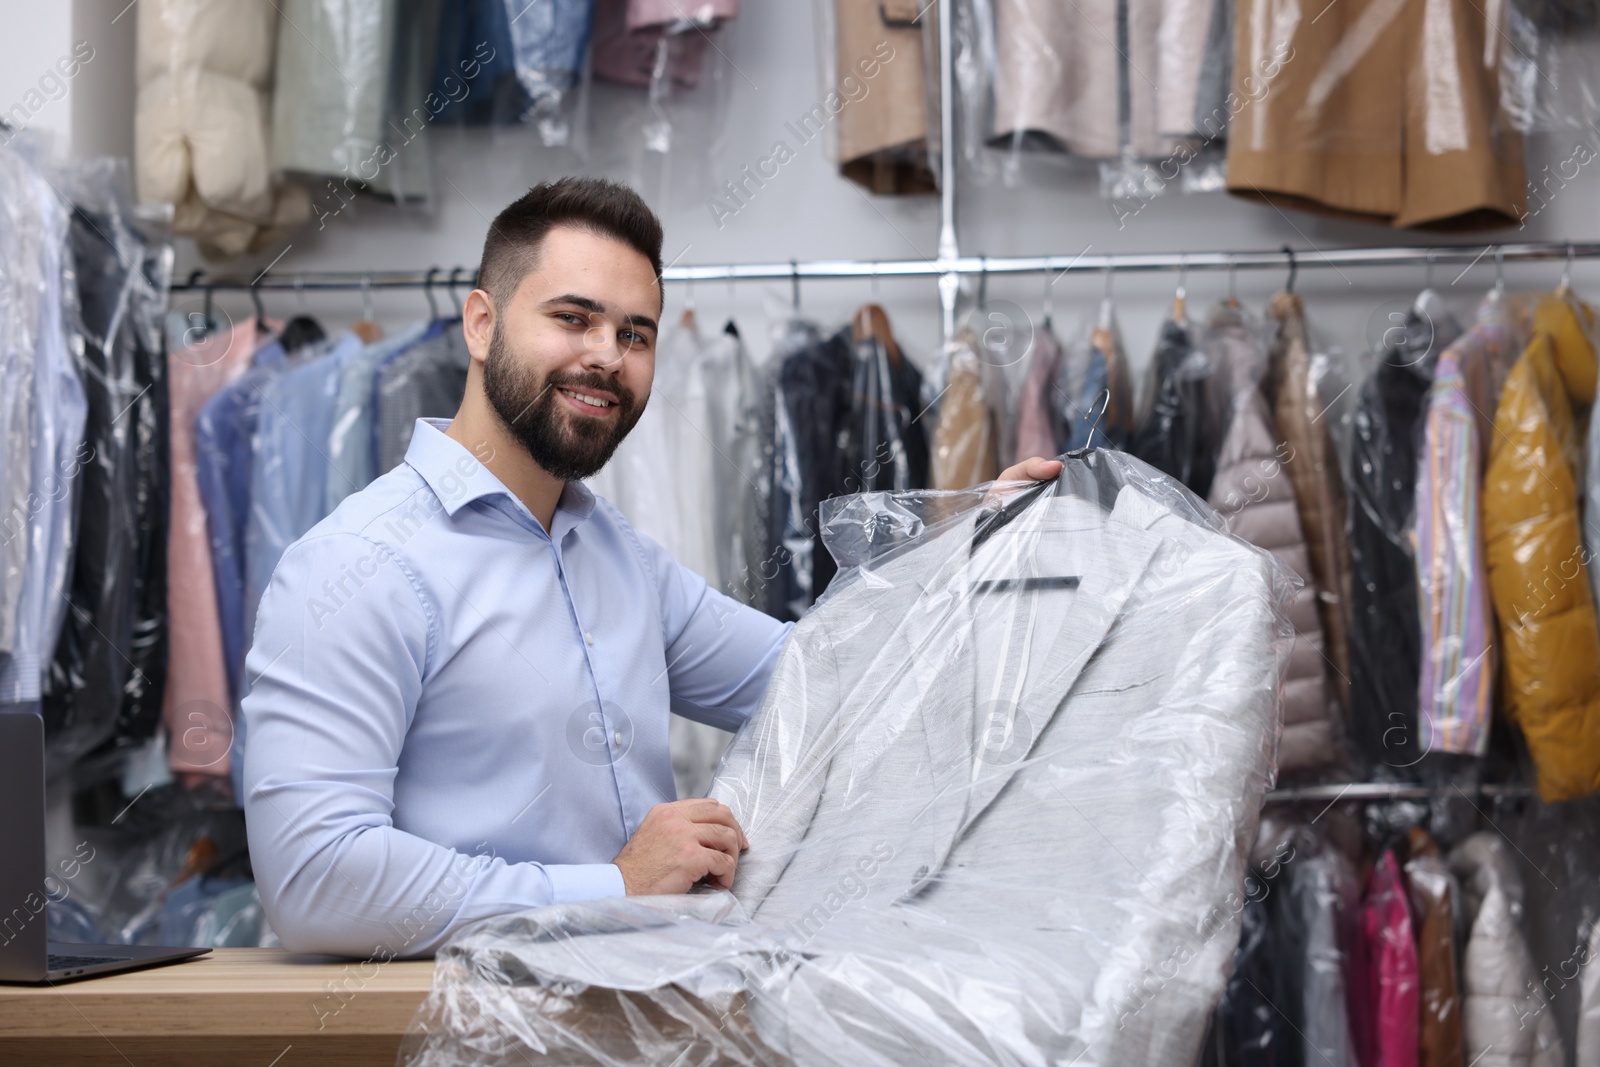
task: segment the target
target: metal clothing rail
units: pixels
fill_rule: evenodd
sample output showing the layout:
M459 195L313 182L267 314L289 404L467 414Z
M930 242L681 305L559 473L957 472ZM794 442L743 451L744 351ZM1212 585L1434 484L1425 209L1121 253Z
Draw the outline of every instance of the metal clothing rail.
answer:
M1463 789L1452 786L1428 786L1406 783L1361 782L1357 783L1319 785L1274 790L1266 794L1265 803L1307 802L1372 801L1399 799L1427 799L1457 790L1469 796L1522 798L1536 795L1530 786L1485 784Z
M780 280L1044 273L1199 271L1446 265L1474 265L1483 260L1499 266L1508 262L1600 259L1600 242L1532 242L1465 246L1386 246L1299 251L1288 248L1267 251L1053 255L1000 257L958 256L951 258L873 261L848 259L667 267L662 276L668 282ZM457 267L447 272L439 267L424 271L320 271L278 274L268 271L252 279L212 279L199 270L169 286L172 291L282 290L332 290L396 288L448 288L475 284L476 268Z

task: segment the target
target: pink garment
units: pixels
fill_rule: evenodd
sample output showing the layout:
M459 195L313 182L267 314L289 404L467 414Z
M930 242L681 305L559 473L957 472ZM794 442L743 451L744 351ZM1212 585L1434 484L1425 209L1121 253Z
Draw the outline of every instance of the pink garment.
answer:
M168 763L173 771L227 777L230 767L228 748L217 751L216 737L232 739L231 699L224 659L206 516L198 489L194 424L205 402L249 368L257 340L253 318L242 325L212 335L193 345L170 352L167 357L170 421L171 510L167 554L169 648L163 714L168 733Z
M1047 326L1036 332L1030 361L1017 406L1017 424L1014 457L1019 461L1035 456L1050 458L1062 451L1055 439L1050 409L1051 399L1050 391L1062 356L1062 349Z
M596 0L594 7L592 59L594 74L611 81L642 86L651 84L660 49L666 47L666 65L673 81L685 88L693 88L698 84L706 50L721 22L738 14L738 0ZM669 32L676 22L679 32Z
M1420 966L1406 890L1394 851L1386 849L1369 876L1366 894L1361 906L1362 961L1367 974L1368 1018L1372 1024L1369 1032L1357 1034L1363 1067L1417 1067L1419 1046Z

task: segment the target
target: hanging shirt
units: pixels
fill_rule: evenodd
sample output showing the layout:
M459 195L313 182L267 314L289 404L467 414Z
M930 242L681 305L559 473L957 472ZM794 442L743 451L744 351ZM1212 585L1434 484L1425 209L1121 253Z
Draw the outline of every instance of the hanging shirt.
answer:
M196 420L204 405L220 390L248 371L255 346L255 323L248 322L171 350L167 360L170 386L172 459L171 529L168 544L168 614L172 642L163 712L169 736L168 759L173 770L218 774L227 772L232 699L223 647L210 535L198 477L199 463L196 448Z
M264 600L249 662L250 690L243 702L243 792L252 861L269 923L290 950L400 956L430 953L464 924L484 917L559 902L622 895L625 884L612 860L654 805L674 798L666 744L669 712L735 730L758 705L790 627L718 593L579 482L567 482L547 532L510 491L445 431L448 420L422 420L402 465L353 498L285 553Z
M245 645L246 534L254 457L253 445L259 419L262 393L266 385L286 368L287 358L281 345L274 341L257 350L250 370L207 402L196 422L197 480L208 523L219 620L230 691L235 702L242 691L242 669Z
M26 555L15 604L0 603L0 614L15 623L9 648L0 649L0 704L39 701L44 671L53 653L67 603L66 592L74 535L74 488L78 467L88 459L82 447L87 406L84 389L62 326L62 254L68 226L67 210L48 182L11 153L0 153L0 185L20 198L10 206L12 221L29 250L24 261L6 260L16 285L34 290L9 308L7 317L26 315L32 321L6 323L7 342L31 341L26 352L7 351L0 359L23 358L32 363L23 425L10 427L31 441L25 466L8 471L5 481L14 491L2 500L7 506L0 533L8 552L19 541Z
M1526 333L1504 300L1492 297L1481 304L1474 325L1440 355L1428 399L1416 486L1417 575L1420 630L1419 734L1423 750L1478 755L1487 752L1495 666L1481 506L1483 472L1498 387L1524 343Z
M326 489L326 512L331 513L345 497L363 488L377 476L377 460L372 448L373 421L372 392L375 370L383 362L402 353L426 337L437 327L436 323L420 321L395 336L370 345L346 361L342 367L332 427L327 445L329 468Z

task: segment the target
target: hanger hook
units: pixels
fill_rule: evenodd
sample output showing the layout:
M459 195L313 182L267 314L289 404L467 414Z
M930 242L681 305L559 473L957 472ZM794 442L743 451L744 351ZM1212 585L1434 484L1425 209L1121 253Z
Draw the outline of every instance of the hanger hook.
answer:
M448 281L447 290L457 318L462 316L462 305L457 295L458 276L462 267L456 266L451 269Z
M373 321L373 317L371 297L371 284L372 280L370 275L364 274L361 280L362 304L363 319L367 321Z
M1236 282L1236 271L1237 267L1236 256L1232 253L1227 253L1228 286L1229 296L1230 300L1237 301Z
M1044 285L1043 306L1045 324L1051 323L1053 313L1053 286L1052 267L1047 257L1045 269L1043 273Z
M1186 297L1187 257L1186 253L1180 253L1179 257L1178 278L1178 282L1176 294L1177 298L1181 300Z
M879 265L878 261L874 260L870 262L871 272L871 289L874 299L878 298L879 290Z
M1494 249L1496 275L1495 288L1497 292L1503 292L1505 288L1503 268L1504 262L1504 250L1503 246L1497 245Z
M1574 243L1570 241L1567 244L1567 252L1560 284L1560 288L1563 293L1570 288L1570 276L1575 257L1575 250Z
M694 279L692 275L685 279L686 284L685 295L685 312L692 312L695 310L694 291Z
M1425 261L1425 289L1430 291L1433 287L1434 269L1436 257L1436 250L1430 247L1426 252Z
M1285 288L1286 292L1293 293L1297 270L1297 264L1295 254L1290 245L1286 244L1281 248L1288 260L1288 273Z
M792 309L797 314L800 309L800 275L797 261L791 258L791 289Z
M433 292L434 279L440 268L436 266L429 268L425 275L423 289L430 311L430 318L436 320L440 318Z
M1113 256L1108 255L1103 269L1104 273L1104 284L1103 295L1104 299L1109 300L1112 298L1113 288L1112 282L1113 274Z
M978 297L978 307L980 310L987 306L987 279L988 275L987 266L987 256L980 256L980 275Z
M1084 415L1085 420L1093 416L1086 442L1084 446L1066 453L1069 458L1078 458L1084 455L1094 447L1094 437L1101 421L1108 411L1111 395L1109 387L1102 387L1091 404L1089 409Z
M735 279L733 267L731 265L727 268L726 279L727 292L729 303L733 304L735 300Z
M249 289L252 302L256 315L256 324L259 331L266 331L264 308L259 291L258 284L252 283Z
M297 305L303 313L306 309L305 297L304 290L304 277L298 273L295 277L295 287L297 299Z

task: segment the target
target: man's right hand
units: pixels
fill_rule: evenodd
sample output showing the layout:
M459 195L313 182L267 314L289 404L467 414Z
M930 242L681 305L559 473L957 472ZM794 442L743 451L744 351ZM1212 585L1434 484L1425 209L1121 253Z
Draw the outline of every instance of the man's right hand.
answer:
M621 871L627 895L683 894L703 879L720 889L731 889L739 854L749 843L728 806L706 797L659 804L650 810L638 829L613 861Z

